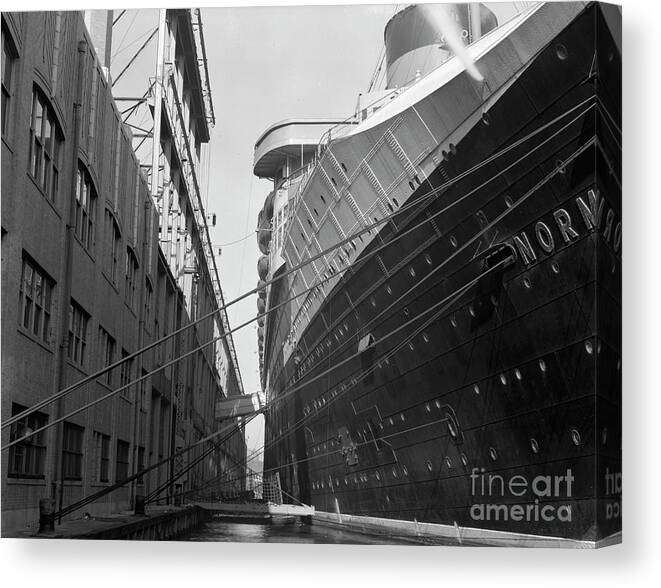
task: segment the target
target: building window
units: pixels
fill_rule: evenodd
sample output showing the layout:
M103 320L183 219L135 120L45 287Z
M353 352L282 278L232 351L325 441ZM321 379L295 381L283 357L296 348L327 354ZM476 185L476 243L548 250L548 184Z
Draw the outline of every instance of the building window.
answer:
M116 466L115 475L115 482L123 481L128 477L129 455L129 443L118 439L117 444Z
M112 213L108 210L105 211L105 236L107 247L107 251L105 269L107 275L113 284L117 285L118 271L118 265L120 250L120 241L121 237L118 225Z
M141 472L145 467L144 459L145 451L144 447L138 447L137 452L137 473ZM137 484L144 484L143 476L139 476L137 479Z
M124 388L130 384L134 360L130 359L126 360L129 354L125 349L122 349L122 362L120 366L120 388ZM125 388L120 393L121 396L128 399L129 397L129 388Z
M98 482L109 482L110 446L110 436L97 432L95 432L98 461Z
M76 208L75 231L76 236L87 250L91 251L93 247L95 239L95 226L96 212L97 194L88 171L79 162L76 187Z
M63 471L65 480L82 480L83 441L84 437L84 428L73 424L64 422L63 449Z
M39 412L34 412L11 425L10 441L15 441L19 439L25 440L10 447L8 466L8 476L26 478L44 478L45 470L46 446L46 430L32 435L32 432L47 425L48 416ZM16 415L26 410L26 406L12 403L12 415Z
M19 318L20 324L46 343L50 343L50 325L53 287L55 283L37 265L24 255L22 267L22 275L19 290L19 307L20 311Z
M1 126L1 131L3 136L7 134L10 115L10 106L13 88L14 69L16 60L16 54L8 33L3 26L2 31L2 79Z
M89 316L75 301L71 300L69 308L69 331L68 356L73 362L83 366L85 362L86 358L87 328L88 328Z
M127 305L132 309L134 309L134 305L138 264L136 256L130 248L127 248L126 259L125 290L125 300Z
M30 156L29 160L30 172L47 197L53 202L57 201L59 178L61 144L63 140L62 135L51 107L44 94L35 87L33 91L30 136Z
M101 368L107 367L113 364L115 353L115 340L103 327L99 327L99 346L101 361ZM101 381L109 386L112 386L112 376L113 370L109 370L108 372L101 376Z
M153 293L153 289L150 281L146 278L145 293L145 300L144 317L145 325L149 328L151 321L151 314Z

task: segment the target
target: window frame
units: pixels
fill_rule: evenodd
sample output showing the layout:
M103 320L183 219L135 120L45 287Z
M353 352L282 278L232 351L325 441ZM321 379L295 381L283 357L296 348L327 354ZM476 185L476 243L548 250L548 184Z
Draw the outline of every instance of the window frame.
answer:
M75 235L84 248L91 253L94 249L96 241L96 214L98 198L98 193L91 175L83 163L79 161L76 182L76 198Z
M125 480L129 477L129 467L130 443L117 438L116 448L115 471L115 483ZM123 452L124 448L126 449L125 460ZM123 474L122 478L119 474ZM122 451L119 451L121 447Z
M96 481L100 483L110 483L110 444L111 436L95 430L97 454L97 464Z
M53 107L43 90L36 83L33 87L30 120L30 133L28 171L46 197L53 203L57 203L59 191L59 181L61 165L62 144L64 140L62 131ZM40 111L40 115L36 116L38 104Z
M18 59L18 54L15 43L3 21L2 26L2 77L1 82L0 129L2 137L8 137L11 118L12 101L13 93L13 86L16 79L16 67Z
M104 224L106 244L106 257L104 270L111 283L116 287L118 283L118 276L119 254L121 243L121 230L114 214L109 207L105 211Z
M127 246L125 270L125 301L131 310L134 310L135 306L135 298L138 276L139 278L139 264L136 256L133 250L130 246Z
M36 434L31 434L25 441L11 446L9 453L7 465L7 478L41 479L45 479L47 444L46 432L42 431ZM22 437L21 433L27 429L34 431L48 424L48 415L41 412L34 412L11 425L10 434L10 443ZM12 406L12 415L17 415L28 408L14 402ZM18 459L21 463L21 468L15 468ZM34 464L38 465L30 471L29 464Z
M100 369L105 368L113 364L115 360L116 340L103 326L99 325L99 355L101 364ZM100 376L100 380L106 385L110 387L113 385L113 370L109 370L109 371Z
M19 325L50 347L51 343L50 328L53 300L53 294L56 283L30 256L23 251L20 283L19 284ZM29 286L26 282L26 269L30 270ZM39 286L36 284L39 279Z
M66 481L81 481L83 470L83 455L85 428L70 422L66 421L63 424L62 449L62 465L63 479Z
M75 364L81 367L85 366L87 346L87 340L90 315L72 298L69 305L69 320L67 357Z

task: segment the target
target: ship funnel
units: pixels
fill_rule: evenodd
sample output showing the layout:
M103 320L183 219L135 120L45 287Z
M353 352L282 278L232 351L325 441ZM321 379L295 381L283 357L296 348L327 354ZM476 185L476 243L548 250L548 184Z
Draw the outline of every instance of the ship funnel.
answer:
M497 27L497 19L491 10L479 2L470 4L420 5L412 5L397 13L387 24L384 32L386 52L387 88L405 87L415 82L417 76L425 76L456 53L464 62L471 75L480 75L474 65L467 61L464 46L473 42L481 36Z

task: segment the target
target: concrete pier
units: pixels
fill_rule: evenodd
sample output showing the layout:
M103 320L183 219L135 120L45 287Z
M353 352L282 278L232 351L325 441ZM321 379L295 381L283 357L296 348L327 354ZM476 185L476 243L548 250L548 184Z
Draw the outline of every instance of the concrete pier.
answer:
M129 540L171 540L193 529L207 520L210 516L209 512L196 506L176 507L156 507L148 508L144 515L138 515L130 513L123 513L115 515L67 521L55 526L53 531L48 530L40 532L31 531L19 532L10 536L17 538L70 539L91 539L108 540L112 539Z

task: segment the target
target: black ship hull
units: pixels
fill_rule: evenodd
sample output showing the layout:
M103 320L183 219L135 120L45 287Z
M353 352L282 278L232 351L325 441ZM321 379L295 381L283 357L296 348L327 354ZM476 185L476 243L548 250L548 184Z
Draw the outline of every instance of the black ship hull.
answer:
M425 180L415 177L413 194L401 214L394 215L342 277L309 324L291 358L270 362L273 405L267 416L265 472L278 472L284 491L319 511L400 522L430 523L453 528L526 536L557 537L595 542L620 531L621 413L621 238L620 53L600 8L592 4L552 41ZM275 306L288 297L285 285L272 289L268 305ZM273 340L266 340L267 355L284 357Z

